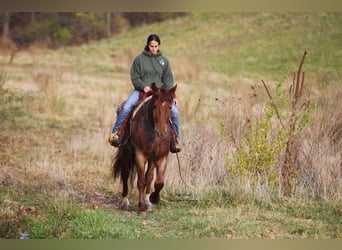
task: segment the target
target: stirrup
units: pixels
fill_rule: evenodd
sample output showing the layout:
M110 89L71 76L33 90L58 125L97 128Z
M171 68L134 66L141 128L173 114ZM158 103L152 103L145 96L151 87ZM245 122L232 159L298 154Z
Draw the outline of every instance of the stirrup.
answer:
M176 139L171 141L170 149L171 153L177 153L181 151L182 149L182 145L181 141L177 138Z

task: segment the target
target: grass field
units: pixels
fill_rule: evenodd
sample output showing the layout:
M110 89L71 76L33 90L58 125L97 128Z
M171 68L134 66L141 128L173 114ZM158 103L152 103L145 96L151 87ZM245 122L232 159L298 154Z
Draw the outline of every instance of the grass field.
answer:
M341 33L342 15L334 13L193 13L188 16L127 30L113 38L80 46L48 50L33 48L17 53L12 64L8 63L9 55L3 52L0 58L0 238L18 239L21 232L28 232L30 239L136 239L287 238L313 238L342 239L341 165L342 125L342 95L341 80L342 64ZM180 179L176 155L170 155L165 188L162 192L162 203L154 207L153 212L144 216L136 216L137 192L135 187L131 192L133 207L128 211L119 211L120 183L112 181L110 166L115 150L106 142L115 118L115 108L132 90L129 77L129 69L134 56L141 52L149 33L158 33L161 38L161 50L170 59L178 86L177 91L181 116L181 136L186 148L179 154L182 174L189 188ZM278 82L284 80L284 94L292 82L292 72L296 71L305 49L310 53L304 64L305 77L305 98L318 102L311 114L310 124L298 134L297 176L293 181L293 191L291 197L282 197L278 192L278 187L269 188L262 185L250 185L251 181L232 177L227 166L227 154L234 155L246 137L248 122L261 118L268 98L260 80L265 80L273 91ZM282 159L283 151L277 159ZM225 132L222 136L221 125Z

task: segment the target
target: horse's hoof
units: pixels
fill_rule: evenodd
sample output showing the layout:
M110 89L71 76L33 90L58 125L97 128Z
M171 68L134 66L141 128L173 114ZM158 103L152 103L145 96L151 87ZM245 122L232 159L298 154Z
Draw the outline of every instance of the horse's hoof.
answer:
M152 203L151 206L146 206L146 212L152 212Z
M145 204L145 205L138 208L138 215L142 215L147 214L151 212L152 212L152 205L150 202L149 204Z
M138 214L140 216L146 215L150 212L146 209L138 209L137 215Z
M151 211L152 209L153 204L152 204L150 200L146 200L148 201L145 201L145 208L147 211Z
M160 195L155 193L156 192L153 192L150 197L151 198L149 198L152 203L155 204L159 203L160 199Z
M139 216L144 216L148 213L145 211L138 211L137 214Z
M126 199L121 203L120 208L120 209L124 210L128 210L130 206L130 203L128 199Z

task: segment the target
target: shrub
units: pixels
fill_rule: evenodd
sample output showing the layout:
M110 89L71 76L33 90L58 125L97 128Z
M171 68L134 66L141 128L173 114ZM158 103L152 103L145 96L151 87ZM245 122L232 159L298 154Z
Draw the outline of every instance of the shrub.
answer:
M61 42L63 44L67 45L70 41L72 37L71 31L66 27L59 27L53 34L54 38Z
M283 86L284 80L279 81L273 94L263 80L263 83L266 91L270 99L263 111L263 116L250 124L246 131L245 138L241 140L240 144L235 153L231 156L226 157L226 163L228 171L233 177L241 180L245 183L251 184L253 188L259 188L261 184L268 191L278 185L278 192L287 195L291 194L292 190L291 183L297 175L296 171L300 168L296 160L298 155L298 144L296 144L296 134L308 125L311 119L311 114L317 103L303 99L303 91L304 75L301 71L307 52L305 52L298 70L294 75L293 82L290 89L288 97L283 90ZM227 136L223 133L222 138L226 140ZM286 73L286 77L290 74Z
M280 155L284 148L286 139L285 132L275 118L276 112L276 103L283 106L287 102L284 94L281 94L282 82L277 85L276 94L277 98L267 104L263 110L263 116L255 121L252 121L248 126L246 132L237 149L233 155L226 157L226 164L229 175L227 181L230 181L231 178L238 179L244 183L248 182L254 189L261 185L266 187L267 191L268 189L278 186L279 178L279 171L278 164ZM221 137L227 139L227 136L223 133Z

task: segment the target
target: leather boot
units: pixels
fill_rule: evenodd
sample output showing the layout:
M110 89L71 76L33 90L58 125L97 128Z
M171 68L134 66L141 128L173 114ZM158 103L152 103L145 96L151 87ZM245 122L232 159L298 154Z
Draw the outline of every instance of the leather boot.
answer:
M121 136L120 138L118 134L117 133L117 132L113 133L112 133L109 138L108 140L109 144L115 147L119 147L121 144Z
M171 141L170 151L173 153L177 153L181 151L183 146L182 143L179 138L175 138L177 139Z

